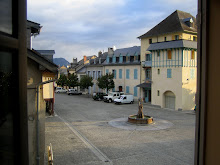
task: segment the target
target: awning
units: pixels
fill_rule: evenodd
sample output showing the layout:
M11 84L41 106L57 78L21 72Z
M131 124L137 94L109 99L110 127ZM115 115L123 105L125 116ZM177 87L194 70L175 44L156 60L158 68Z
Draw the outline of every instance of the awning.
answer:
M151 88L151 83L143 83L138 85L135 87L147 88Z

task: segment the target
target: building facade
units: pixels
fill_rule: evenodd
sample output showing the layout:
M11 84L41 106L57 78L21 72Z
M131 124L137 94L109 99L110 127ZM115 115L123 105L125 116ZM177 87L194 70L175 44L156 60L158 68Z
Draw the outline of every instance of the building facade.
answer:
M124 48L115 50L115 51L111 48L108 49L108 54L106 58L106 60L103 64L103 74L109 73L113 73L114 75L115 88L111 91L122 91L128 94L132 94L134 95L134 99L137 100L139 96L140 91L138 90L137 85L140 84L140 75L141 71L140 58L140 46L133 46L135 47Z
M161 22L153 28L146 33L138 37L141 41L141 59L142 63L141 78L141 97L146 99L149 94L146 90L151 92L150 96L150 100L148 99L152 104L159 105L164 108L189 110L190 109L194 109L195 105L196 81L196 69L197 65L196 61L197 57L197 32L196 19L191 14L181 11L177 10L174 12Z

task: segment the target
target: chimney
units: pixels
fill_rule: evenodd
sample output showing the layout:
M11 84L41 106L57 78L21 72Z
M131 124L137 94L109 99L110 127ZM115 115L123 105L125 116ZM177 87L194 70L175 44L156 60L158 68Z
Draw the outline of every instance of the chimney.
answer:
M114 53L113 48L108 48L108 55L113 55Z
M73 58L73 64L76 64L77 62L77 58Z
M84 56L84 62L88 59L86 58L88 57Z
M100 58L102 56L102 52L100 50L98 53L98 57Z

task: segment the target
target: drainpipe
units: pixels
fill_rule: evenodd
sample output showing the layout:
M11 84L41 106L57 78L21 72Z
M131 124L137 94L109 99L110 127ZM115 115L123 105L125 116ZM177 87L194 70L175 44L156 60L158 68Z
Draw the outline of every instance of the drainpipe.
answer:
M51 80L43 82L42 82L36 85L37 91L37 115L36 130L36 135L37 145L36 143L37 147L37 157L36 155L37 165L41 164L40 163L40 159L39 148L40 147L39 142L40 144L39 139L39 87L44 84L50 83L55 81L58 79L53 79L55 80Z

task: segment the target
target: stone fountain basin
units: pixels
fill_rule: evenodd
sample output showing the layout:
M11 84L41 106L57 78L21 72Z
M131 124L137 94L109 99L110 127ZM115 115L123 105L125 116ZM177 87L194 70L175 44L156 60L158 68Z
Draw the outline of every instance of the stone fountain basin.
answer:
M134 124L149 124L153 123L153 117L145 115L144 114L144 118L137 118L137 115L130 115L128 118L128 122Z

